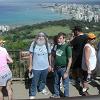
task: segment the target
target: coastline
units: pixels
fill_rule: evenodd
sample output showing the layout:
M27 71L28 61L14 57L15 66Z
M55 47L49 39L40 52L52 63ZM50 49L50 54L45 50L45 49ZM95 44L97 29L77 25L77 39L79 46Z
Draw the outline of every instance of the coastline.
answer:
M8 17L12 15L10 15L6 18L5 16L3 19L2 18L2 17L0 17L0 19L2 19L1 22L0 20L0 25L7 25L11 27L11 29L13 29L17 27L20 27L28 25L30 26L35 24L39 24L51 21L57 21L66 19L71 19L69 18L68 18L67 13L67 12L71 13L73 12L68 11L67 8L70 9L71 9L72 6L73 8L76 5L82 5L86 3L86 2L81 3L79 2L75 3L71 2L68 2L68 4L66 3L60 2L54 3L54 2L49 4L47 3L42 3L41 6L39 2L38 6L41 7L37 10L36 11L31 8L33 7L22 9L20 16L18 14L15 18L14 16L15 16L14 14L11 19L11 16L10 18ZM100 4L100 2L89 2L94 5L97 3ZM14 12L17 10L13 11L13 13L17 13L19 14L18 12ZM75 10L72 11L76 14L73 15L77 14ZM54 8L56 8L51 10L52 6ZM72 5L72 4L76 4L73 6ZM69 5L68 7L65 5ZM1 16L2 16L3 16L2 14L1 12ZM70 3L71 4L71 8L70 5ZM91 11L91 10L92 9L88 10ZM81 13L79 12L78 12L79 14ZM14 9L9 9L12 10ZM39 13L38 11L39 9ZM77 19L79 19L78 17ZM3 21L4 19L4 23ZM25 12L22 12L23 11ZM24 14L26 15L23 15ZM77 18L77 15L76 16Z

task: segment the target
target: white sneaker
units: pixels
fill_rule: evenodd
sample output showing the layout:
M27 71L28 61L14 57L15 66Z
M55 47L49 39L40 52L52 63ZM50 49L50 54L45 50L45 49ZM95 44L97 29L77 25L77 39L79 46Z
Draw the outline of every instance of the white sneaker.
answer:
M30 96L29 99L35 99L35 96Z
M41 92L42 94L47 95L50 93L45 89L44 88Z
M100 80L100 76L97 76L96 79L99 80Z

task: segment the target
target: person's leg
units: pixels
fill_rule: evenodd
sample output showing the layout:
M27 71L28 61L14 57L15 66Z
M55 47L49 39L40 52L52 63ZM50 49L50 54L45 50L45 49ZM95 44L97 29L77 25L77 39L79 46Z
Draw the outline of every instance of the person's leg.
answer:
M89 94L87 91L89 88L88 84L87 79L88 74L87 71L82 71L83 78L82 79L82 91L84 96L88 96Z
M76 63L72 68L72 84L75 85L79 82L77 82L78 76L78 69Z
M37 86L40 76L40 71L38 70L33 70L34 77L32 78L32 82L30 87L29 90L29 96L32 97L36 96Z
M74 75L75 85L80 85L80 72L82 60L81 62L81 56L79 56L75 62L73 66L73 70L74 74L72 75Z
M13 92L12 85L12 81L10 79L7 83L6 87L8 94L8 100L13 100Z
M83 92L88 91L86 90L90 87L88 87L88 82L84 81L83 84Z
M63 80L64 93L64 96L67 97L69 96L69 75L65 80L63 77L66 70L66 66L65 68L62 68L61 71L61 76Z
M45 88L47 75L48 73L48 69L44 69L46 70L41 70L40 79L39 78L38 88L39 93L40 92Z
M55 70L54 75L54 92L55 96L60 96L60 79L61 77L59 75L59 70Z
M3 100L3 96L2 89L4 87L0 86L0 100Z
M69 75L67 78L63 80L64 91L64 95L65 97L69 97Z
M62 89L63 81L62 83L62 78L61 76L60 83L60 89Z

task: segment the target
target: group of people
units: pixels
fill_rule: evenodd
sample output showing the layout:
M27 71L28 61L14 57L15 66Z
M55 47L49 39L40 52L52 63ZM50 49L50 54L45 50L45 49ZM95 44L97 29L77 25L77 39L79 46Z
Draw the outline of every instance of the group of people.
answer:
M74 34L74 38L70 41L70 43L73 48L73 55L72 59L73 57L72 64L72 76L75 81L76 86L77 85L80 85L82 89L82 95L88 95L90 94L86 91L89 89L88 85L88 81L90 81L92 75L94 70L96 67L97 62L96 51L94 46L96 37L96 35L92 33L85 34L83 33L81 28L79 27L75 27L73 30Z
M67 45L65 39L66 41L66 34L61 32L57 34L57 43L58 44L54 45L53 50L51 50L50 45L46 36L45 33L40 32L37 36L35 41L33 42L32 43L29 50L30 52L30 58L29 71L32 71L33 75L32 82L29 91L29 97L30 99L34 99L36 95L36 91L44 93L45 95L49 93L45 90L46 80L48 72L53 71L54 73L54 95L50 96L60 98L60 80L62 76L62 78L64 89L64 97L69 96L69 72L72 60L72 52L71 47ZM52 63L54 63L54 67L52 67Z
M66 42L66 34L62 32L58 33L54 41L54 46L53 44L52 50L48 41L48 37L47 37L46 33L41 32L36 35L35 41L32 42L30 47L29 50L30 53L29 58L29 66L28 68L29 72L29 76L31 79L32 80L29 88L29 99L35 99L37 91L47 95L50 93L46 90L45 85L46 87L46 82L47 76L49 72L53 72L54 84L54 94L50 97L53 98L60 98L60 82L62 81L64 89L64 97L69 97L69 77L70 73L72 77L77 83L81 83L82 91L85 96L89 88L88 86L88 82L91 76L93 70L96 68L97 60L99 61L100 59L97 59L96 55L96 51L94 45L96 37L96 35L92 33L86 34L83 33L80 27L76 26L72 31L73 31L73 39L72 37L69 43ZM7 52L7 51L3 46L4 40L0 41L0 100L3 100L3 96L2 91L3 86L6 86L7 88L9 100L12 100L12 93L11 82L12 74L9 68L8 63L13 63L13 61ZM100 50L98 48L98 54L100 54ZM98 55L99 57L97 58L100 58L100 55ZM97 46L100 47L100 45Z
M96 35L92 33L85 34L83 33L81 28L77 26L73 29L73 39L72 37L69 43L66 42L66 34L62 32L58 33L54 40L54 44L51 50L50 45L48 42L48 39L46 34L42 32L38 33L38 34L35 41L33 42L32 43L29 50L30 52L30 62L29 71L33 71L32 72L34 75L32 79L32 83L29 90L29 97L30 99L34 99L37 91L40 92L44 93L46 95L48 94L47 90L45 89L47 74L48 76L48 72L52 71L53 72L54 82L54 94L50 97L53 98L60 98L60 82L62 81L64 89L64 97L68 97L69 95L69 78L70 72L72 77L77 83L79 83L82 88L82 91L83 95L89 95L87 91L89 89L88 84L88 82L90 79L93 71L96 67L97 62L96 51L94 46L96 37Z

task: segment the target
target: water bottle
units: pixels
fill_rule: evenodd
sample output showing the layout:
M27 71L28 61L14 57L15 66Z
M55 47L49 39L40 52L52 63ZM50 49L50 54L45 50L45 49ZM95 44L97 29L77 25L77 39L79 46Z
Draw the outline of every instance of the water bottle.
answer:
M34 77L32 69L28 74L28 75L30 79Z

